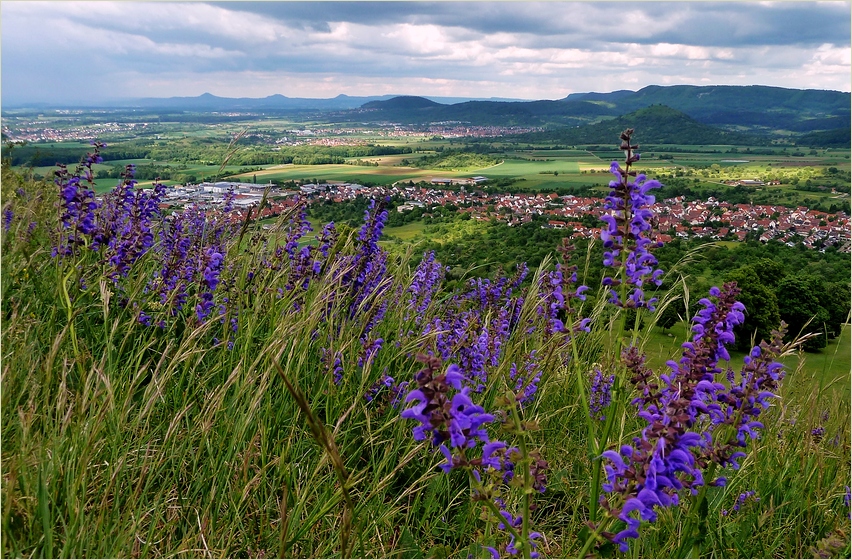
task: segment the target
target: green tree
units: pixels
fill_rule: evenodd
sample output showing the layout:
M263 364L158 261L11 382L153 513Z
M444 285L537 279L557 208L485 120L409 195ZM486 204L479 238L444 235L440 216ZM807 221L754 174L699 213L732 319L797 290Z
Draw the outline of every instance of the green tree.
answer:
M656 325L664 329L668 330L680 321L684 316L683 301L680 299L676 299L658 313Z
M781 318L779 312L778 300L774 291L760 280L760 276L752 265L745 265L727 274L725 281L735 281L741 290L738 300L746 307L744 324L735 327L737 349L746 350L751 346L753 336L756 343L762 340L769 340L771 331L779 326Z
M750 265L758 276L759 280L765 285L774 289L778 284L786 275L785 266L775 259L764 257L750 263Z
M823 288L817 295L821 306L826 309L829 317L826 326L829 339L835 338L841 334L842 325L849 320L850 310L850 286L848 283L834 282L823 282Z
M805 342L803 349L807 351L815 351L825 347L827 343L827 325L830 320L830 314L820 303L820 297L825 290L822 280L812 275L801 274L786 277L779 283L777 288L778 306L781 319L789 325L788 338L794 337L801 333L813 333L817 335Z

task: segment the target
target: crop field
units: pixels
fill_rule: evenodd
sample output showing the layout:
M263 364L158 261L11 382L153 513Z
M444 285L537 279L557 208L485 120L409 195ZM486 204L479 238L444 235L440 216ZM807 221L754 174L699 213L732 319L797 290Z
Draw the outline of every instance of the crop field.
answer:
M396 181L412 179L416 182L434 176L447 176L447 173L433 172L418 169L383 166L377 167L357 166L341 164L317 165L303 165L285 164L287 165L272 166L260 171L232 176L237 179L244 180L256 174L259 181L297 181L301 180L310 181L317 180L351 182L367 181L375 183L388 184Z

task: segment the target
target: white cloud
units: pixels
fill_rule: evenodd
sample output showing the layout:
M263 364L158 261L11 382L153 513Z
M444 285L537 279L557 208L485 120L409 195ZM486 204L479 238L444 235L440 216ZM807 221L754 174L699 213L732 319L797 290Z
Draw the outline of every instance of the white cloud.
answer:
M197 2L177 3L147 2L21 2L4 2L4 14L13 17L35 17L41 20L58 19L65 21L78 21L93 27L132 29L140 33L150 32L179 34L189 32L202 33L213 38L227 38L250 44L275 41L289 34L289 28L256 14L227 10L213 5Z
M263 96L275 93L307 97L393 93L519 97L556 99L574 91L603 91L659 83L742 83L849 90L851 65L848 38L849 2L798 4L783 2L766 6L748 2L687 3L491 2L418 4L394 3L383 4L265 3L226 4L146 2L29 2L2 1L3 94L10 98L63 93L63 89L45 92L39 76L62 78L71 90L90 89L110 98L119 95L196 95L205 91L229 96ZM111 78L118 73L139 81L130 94ZM104 76L98 88L89 87L94 76Z

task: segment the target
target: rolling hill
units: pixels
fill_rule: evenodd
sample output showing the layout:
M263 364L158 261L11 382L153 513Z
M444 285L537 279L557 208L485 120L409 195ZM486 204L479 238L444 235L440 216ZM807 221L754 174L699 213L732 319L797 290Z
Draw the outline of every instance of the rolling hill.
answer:
M598 122L657 105L665 106L685 114L696 122L736 132L746 132L753 135L772 136L793 133L805 133L852 127L849 93L819 90L802 90L763 86L649 86L637 91L622 90L609 93L590 93L572 94L563 99L519 102L473 101L457 104L421 103L416 106L396 103L391 100L370 102L359 109L341 113L336 120L386 121L412 124L417 123L456 121L473 125L578 126Z
M769 142L766 138L725 130L699 122L684 113L664 105L654 105L631 112L622 116L596 123L574 128L565 127L553 128L545 131L515 136L520 140L530 142L553 142L563 144L610 144L625 128L635 128L642 131L640 141L645 144L674 144L703 145L722 144L759 145Z

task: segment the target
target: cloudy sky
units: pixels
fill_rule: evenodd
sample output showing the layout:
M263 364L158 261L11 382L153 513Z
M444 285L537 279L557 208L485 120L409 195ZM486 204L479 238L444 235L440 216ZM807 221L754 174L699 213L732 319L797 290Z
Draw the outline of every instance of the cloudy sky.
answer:
M401 94L435 96L559 99L573 92L636 90L648 85L697 84L763 85L850 91L850 21L852 14L851 2L185 2L43 2L4 0L0 6L2 103L98 101L138 97L196 96L206 92L228 97L262 97L277 93L292 97Z

